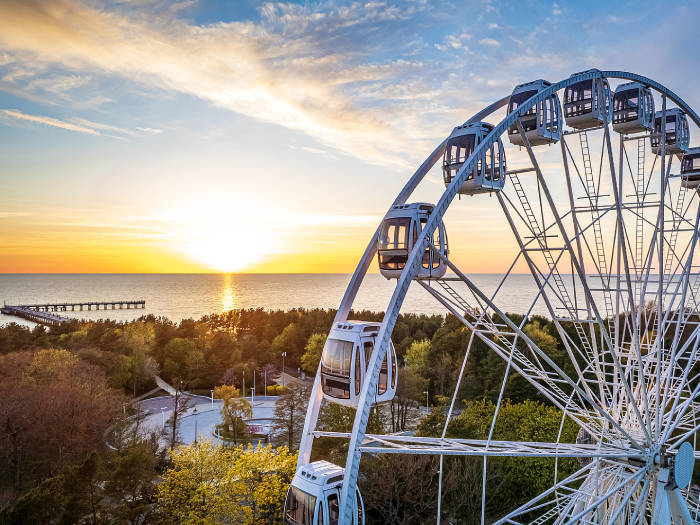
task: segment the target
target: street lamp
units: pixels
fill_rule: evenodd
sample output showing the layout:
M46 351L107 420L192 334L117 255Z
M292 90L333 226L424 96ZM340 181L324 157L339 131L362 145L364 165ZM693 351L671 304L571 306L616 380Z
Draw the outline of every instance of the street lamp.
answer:
M251 388L251 404L254 404L254 400L255 390L254 388Z
M198 429L197 420L198 412L196 406L195 407L193 411L194 419L195 430L194 433L194 444L197 445Z
M162 425L164 429L165 427L165 418L164 411L169 407L161 407L162 421Z
M428 394L428 390L424 391L424 392L426 396L426 410L429 411L429 405Z
M243 369L242 372L242 394L244 398L245 396L245 369Z
M282 384L283 388L285 387L284 370L284 359L288 353L284 352L282 354Z
M266 372L267 370L264 366L263 370L264 376L264 395L267 396L267 391L266 376Z
M211 394L211 405L213 409L214 403L214 390L212 389L210 390Z

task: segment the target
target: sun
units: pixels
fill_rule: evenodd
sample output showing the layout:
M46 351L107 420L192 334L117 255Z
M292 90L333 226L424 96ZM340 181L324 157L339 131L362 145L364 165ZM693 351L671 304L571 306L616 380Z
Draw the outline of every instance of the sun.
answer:
M263 259L271 251L269 245L262 248L257 242L249 242L245 239L255 238L255 234L233 235L231 233L210 231L205 238L193 241L187 244L186 250L190 256L206 266L207 268L225 273L233 273L248 269Z
M168 210L161 215L169 233L169 243L176 250L208 271L231 273L247 271L270 257L283 251L283 236L280 231L279 224L270 223L267 217L263 215L246 202L232 202L222 199L217 200L210 198L199 203Z

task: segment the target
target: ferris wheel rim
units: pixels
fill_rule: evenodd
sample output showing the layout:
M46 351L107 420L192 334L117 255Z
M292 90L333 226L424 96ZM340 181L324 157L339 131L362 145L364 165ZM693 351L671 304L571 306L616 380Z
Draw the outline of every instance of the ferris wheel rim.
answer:
M519 124L519 119L525 111L547 97L577 82L602 78L612 78L635 81L651 88L674 102L700 127L700 117L675 93L661 84L643 76L622 71L608 71L591 70L573 75L569 78L553 84L524 102L500 122L474 150L444 192L435 207L434 211L409 256L404 269L398 280L379 330L376 347L380 350L374 353L368 369L372 370L363 385L357 412L350 439L341 499L344 503L341 512L342 519L349 520L352 504L347 495L352 494L355 489L361 451L358 442L364 438L367 418L371 404L369 393L376 387L377 373L409 286L418 272L419 256L427 247L429 237L439 224L469 172L473 169L478 157L513 124ZM370 241L346 291L335 321L346 318L358 289L375 255L379 227ZM395 199L394 204L404 203L429 170L443 153L447 140L446 138L424 162ZM476 114L467 123L485 118L506 104L510 97L504 97ZM318 372L313 390L318 388Z

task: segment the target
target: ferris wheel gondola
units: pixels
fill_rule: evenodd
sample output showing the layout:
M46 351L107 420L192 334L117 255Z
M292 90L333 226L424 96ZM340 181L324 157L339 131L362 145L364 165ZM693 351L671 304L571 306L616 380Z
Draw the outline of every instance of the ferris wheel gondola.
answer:
M563 130L563 126L560 101L556 92L539 100L536 104L520 115L520 120L526 136L531 146L554 143L560 140ZM508 114L512 113L529 99L551 86L548 81L539 79L534 81L516 86L510 97L508 105ZM521 136L517 126L513 123L508 130L508 136L511 143L515 145L524 146L525 142Z
M487 458L550 458L555 465L551 488L511 509L493 508L488 512L503 513L493 523L686 525L700 521L700 487L692 480L700 407L697 366L700 361L700 242L700 196L684 188L700 187L700 148L688 149L687 119L700 126L700 118L678 95L656 81L628 72L588 70L554 84L541 80L521 85L455 129L419 168L394 201L361 258L340 305L329 339L346 342L341 353L332 341L316 376L302 436L297 471L287 501L309 497L308 525L336 525L320 483L315 489L307 483L314 438L321 436L349 439L345 468L333 467L339 502L338 525L362 524L364 515L357 487L362 454L429 454L483 457L481 522L486 523L485 505L500 498L488 493ZM510 375L516 373L562 414L556 442L498 441L493 434L502 399L497 402L488 439L460 439L444 437L462 386L460 373L447 409L442 436L366 435L370 410L391 388L399 368L390 338L410 285L418 285L467 328L468 340L461 368L465 369L475 339L507 363L500 390L507 393ZM467 206L488 192L514 239L513 263L494 291L485 292L449 257L443 218L457 194L474 195ZM376 253L381 274L397 281L381 324L347 320L352 304ZM323 400L357 408L352 433L328 433L315 429ZM527 314L511 317L512 296L508 286L519 260L525 263L535 284ZM446 188L437 204L406 203L415 189L441 157ZM560 339L556 362L525 328L538 307L544 309ZM655 149L650 155L646 140L654 126L654 93L662 99L661 119L667 122L665 147L660 147L664 129L654 131ZM509 155L508 172L504 163L508 142L526 150L527 155ZM561 432L566 421L579 426L576 437L567 441ZM683 153L680 176L670 174L671 156ZM569 458L579 467L568 476L561 475L562 460ZM567 124L575 130L565 133L558 95L564 93ZM499 124L484 122L506 105L509 112ZM330 376L343 378L339 390L328 390ZM616 87L611 108L609 81L624 81ZM534 146L560 142L560 147L544 151ZM365 353L363 336L371 340L371 350ZM665 108L669 100L678 108Z
M700 185L700 147L696 147L694 148L690 148L683 156L681 163L681 184L687 188L698 188Z
M482 153L478 163L470 172L458 192L463 195L469 195L500 190L504 187L506 170L506 160L502 140L495 141ZM493 125L485 122L475 122L456 127L448 139L443 158L443 180L447 187L464 163L471 155L476 147L493 129Z
M344 406L356 407L364 378L375 347L375 340L381 323L351 321L334 324L329 334L323 349L321 359L321 384L324 397L328 400ZM397 359L393 343L383 358L374 403L390 401L395 396L397 384Z
M627 134L648 131L654 128L654 101L651 89L647 86L639 82L631 82L619 85L614 93L612 123L614 131Z
M434 206L428 203L412 203L410 204L398 204L393 207L386 216L381 226L378 243L378 261L381 274L388 279L400 277L402 273L409 254L418 240L419 236L427 223ZM443 260L431 249L427 247L423 255L421 267L415 278L440 278L446 273L446 266ZM443 257L447 257L449 252L447 234L444 224L440 223L433 236L432 241L437 250Z
M564 115L566 124L571 127L582 130L601 126L611 120L612 93L607 79L601 78L592 78L577 82L566 88L564 94Z
M666 111L665 121L666 125L665 138L666 145L665 152L670 155L675 154L682 155L688 150L689 140L689 129L686 115L679 108L673 108ZM658 155L661 154L662 126L664 116L663 112L657 112L655 116L654 125L654 129L651 135L651 144L652 152Z

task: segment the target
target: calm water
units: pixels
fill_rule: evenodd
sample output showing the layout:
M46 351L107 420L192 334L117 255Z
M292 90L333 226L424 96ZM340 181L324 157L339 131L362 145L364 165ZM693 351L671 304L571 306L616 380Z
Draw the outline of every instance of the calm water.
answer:
M314 308L337 308L350 278L349 274L75 274L0 274L0 299L9 304L48 302L95 301L146 299L146 309L66 312L61 315L90 319L109 318L127 320L146 314L163 315L175 321L190 317L195 318L233 308L289 309L295 307ZM531 275L512 275L498 297L497 303L509 312L523 312L527 310L535 294ZM366 278L354 305L355 309L385 310L396 282L387 280L378 274L370 274ZM414 282L402 307L403 312L444 314L446 310L431 295ZM480 274L469 276L487 293L493 293L502 276L492 274ZM0 315L0 324L14 321L32 324L13 317ZM545 313L544 307L539 305L536 312Z

